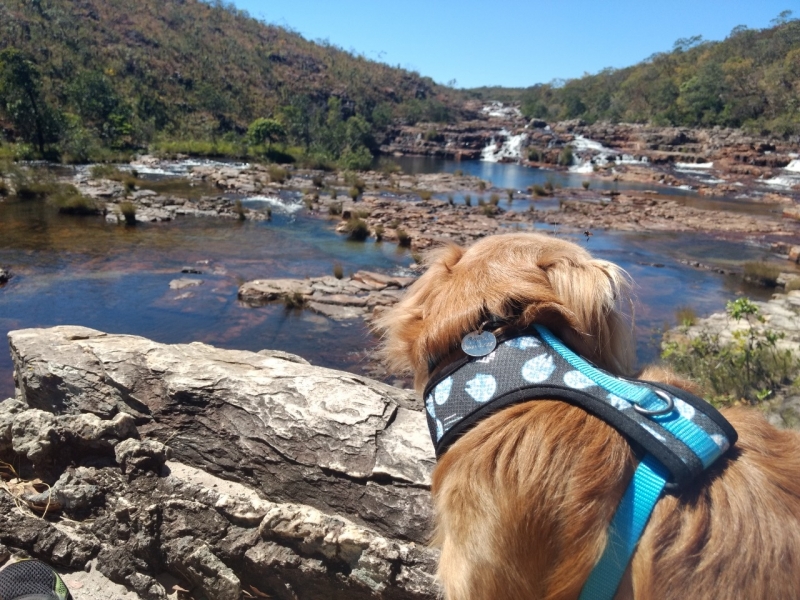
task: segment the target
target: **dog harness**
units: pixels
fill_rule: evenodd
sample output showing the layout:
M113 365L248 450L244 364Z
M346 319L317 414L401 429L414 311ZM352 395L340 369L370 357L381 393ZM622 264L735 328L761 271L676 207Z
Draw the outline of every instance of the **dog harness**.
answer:
M448 366L427 384L424 396L429 429L438 458L475 423L502 408L518 402L540 399L561 400L580 407L611 425L627 438L641 460L609 526L607 546L584 586L579 600L612 599L657 501L665 491L679 491L706 470L735 443L738 434L716 409L693 394L667 384L619 378L593 365L569 349L545 327L534 325L528 330L499 340L496 347L483 356L467 356Z

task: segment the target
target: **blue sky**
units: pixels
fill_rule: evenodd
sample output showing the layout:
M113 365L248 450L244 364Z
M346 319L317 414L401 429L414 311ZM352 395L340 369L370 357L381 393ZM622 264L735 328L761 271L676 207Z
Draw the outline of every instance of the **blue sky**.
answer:
M573 78L609 67L619 68L634 64L657 52L670 50L677 39L699 35L708 40L723 40L737 24L762 29L783 10L792 10L800 18L800 0L675 0L655 2L651 0L494 0L392 0L234 0L235 5L261 20L291 28L311 40L327 40L336 45L377 60L415 70L443 84L456 80L458 87L474 87L483 85L526 86L561 78Z

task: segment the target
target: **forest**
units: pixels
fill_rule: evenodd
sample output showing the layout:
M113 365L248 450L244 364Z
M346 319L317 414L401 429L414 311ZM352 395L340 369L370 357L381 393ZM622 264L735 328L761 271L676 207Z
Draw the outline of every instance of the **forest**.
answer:
M496 88L454 89L407 70L377 62L322 41L313 42L288 29L258 21L229 3L190 0L6 0L0 3L0 158L26 159L42 158L69 163L119 160L143 149L162 153L254 157L283 162L298 160L313 167L367 168L385 137L398 127L419 122L454 123L475 116L464 107L468 100L500 100L520 103L524 116L552 121L570 119L699 127L740 127L752 132L788 136L800 133L800 22L785 10L763 31L736 26L723 42L708 42L697 36L678 40L670 52L657 53L637 65L520 89Z
M262 150L267 154L277 152L271 141L280 141L296 155L323 163L339 161L357 166L370 161L380 137L393 122L444 121L458 118L459 94L413 72L379 63L324 42L314 43L289 30L258 21L231 4L193 0L143 0L133 3L122 0L4 0L0 5L0 130L15 158L43 157L72 163L106 159L148 146L197 153L233 155ZM264 120L272 121L270 139L263 138Z
M606 69L599 73L565 81L556 81L523 89L507 90L496 88L483 88L469 91L472 97L519 101L526 116L548 120L581 119L590 123L600 121L639 123L694 127L740 127L752 132L788 136L800 133L800 20L793 19L791 11L783 11L772 23L772 27L760 30L738 26L721 42L704 41L700 36L678 39L671 51L654 54L637 65L621 69Z

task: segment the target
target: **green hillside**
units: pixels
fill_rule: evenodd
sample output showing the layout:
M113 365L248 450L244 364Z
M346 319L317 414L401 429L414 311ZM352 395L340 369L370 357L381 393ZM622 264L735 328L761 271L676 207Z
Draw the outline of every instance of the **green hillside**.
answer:
M186 0L1 0L0 5L0 127L6 142L26 142L22 150L80 162L109 150L124 151L177 140L207 141L205 148L242 146L249 125L259 117L278 120L277 138L325 160L368 156L376 138L395 120L410 122L421 120L446 121L456 116L454 92L414 73L365 59L329 45L311 43L293 32L255 20L232 5Z
M477 98L520 101L526 116L554 120L579 118L589 121L636 122L662 125L743 127L752 131L787 135L800 133L800 20L790 20L788 10L775 20L775 26L760 31L737 26L723 42L705 42L699 37L678 40L671 52L658 53L637 65L622 69L607 69L598 74L556 83L539 85L524 89L481 88L469 91L470 95Z

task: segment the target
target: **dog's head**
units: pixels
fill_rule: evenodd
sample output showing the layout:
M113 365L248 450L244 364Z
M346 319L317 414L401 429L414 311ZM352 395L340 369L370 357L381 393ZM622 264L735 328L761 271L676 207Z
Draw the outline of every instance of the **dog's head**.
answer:
M599 366L620 375L630 375L634 361L631 320L623 311L630 307L628 274L614 264L596 259L576 244L545 235L529 233L514 233L484 238L467 249L452 244L430 252L426 257L427 270L411 287L405 297L376 321L376 328L384 334L383 356L390 368L396 372L413 372L417 389L423 388L429 377L430 365L438 364L459 353L462 337L488 321L501 322L504 327L523 328L535 323L544 325L575 351Z

